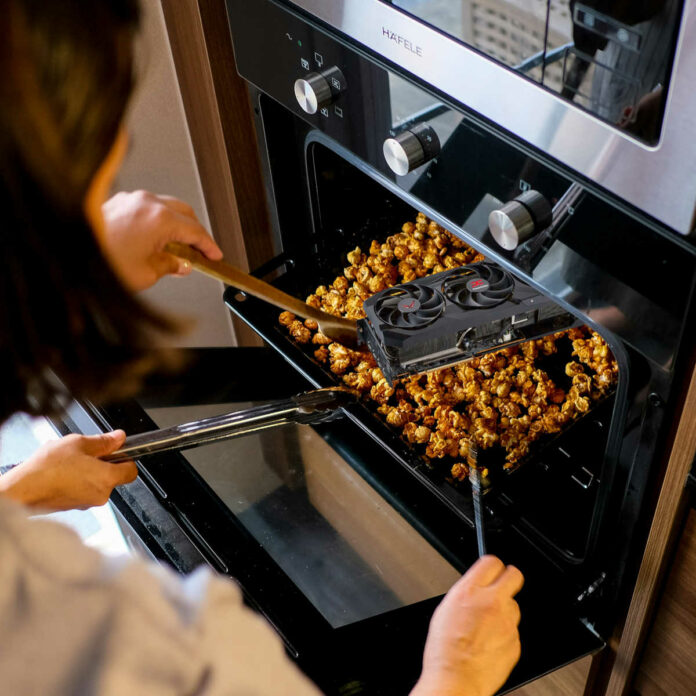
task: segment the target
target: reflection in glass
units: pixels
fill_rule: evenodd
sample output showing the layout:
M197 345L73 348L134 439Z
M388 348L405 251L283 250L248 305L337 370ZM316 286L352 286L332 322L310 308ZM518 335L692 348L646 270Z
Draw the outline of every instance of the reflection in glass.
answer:
M333 627L339 627L445 593L460 575L392 506L369 485L309 426L291 426L192 450L184 453L190 463L244 526ZM253 404L236 403L151 409L147 412L160 428L248 407Z
M630 132L647 141L655 141L659 134L664 106L664 93L670 76L674 42L683 3L678 0L647 0L638 3L597 0L459 0L393 0L392 4L503 64L516 70L613 125Z
M664 88L668 80L671 67L672 45L671 38L677 28L680 2L655 0L643 3L611 3L587 0L583 3L572 0L562 0L568 5L572 18L571 35L573 44L564 59L564 75L562 93L568 98L611 123L634 133L647 140L656 139L659 130Z
M538 0L462 0L455 2L448 0L395 0L393 4L425 21L508 66L515 67L525 60L538 53L543 52L547 10L545 2ZM529 74L534 79L541 80L541 68L535 68Z

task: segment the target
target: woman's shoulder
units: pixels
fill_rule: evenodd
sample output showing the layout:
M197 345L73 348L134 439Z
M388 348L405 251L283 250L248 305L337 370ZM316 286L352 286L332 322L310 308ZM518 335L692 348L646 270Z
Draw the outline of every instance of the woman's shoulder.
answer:
M6 564L11 558L19 565L25 566L27 571L52 575L56 581L83 581L90 576L99 576L103 556L95 550L84 545L78 535L71 528L39 515L30 516L26 508L0 496L0 555Z
M167 694L194 692L198 684L205 683L209 695L241 693L303 696L317 694L315 688L287 659L280 640L264 619L244 606L237 585L203 567L185 578L162 566L134 557L107 557L85 546L73 530L48 519L29 517L21 507L0 498L0 642L0 671L4 684L13 686L7 693L56 693L49 685L94 679L106 687L98 689L100 696L128 693ZM14 669L11 664L25 665L28 654L41 665L41 670ZM86 683L69 693L89 692ZM17 635L3 627L22 626ZM90 659L90 669L85 673L85 655Z

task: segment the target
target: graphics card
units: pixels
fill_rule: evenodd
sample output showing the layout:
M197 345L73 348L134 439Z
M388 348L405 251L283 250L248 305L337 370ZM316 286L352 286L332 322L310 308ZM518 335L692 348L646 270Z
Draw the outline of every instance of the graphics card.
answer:
M366 317L358 322L359 337L369 347L388 381L411 374L429 371L580 324L578 319L545 296L519 280L497 265L489 262L481 262L450 270L381 291L364 302Z

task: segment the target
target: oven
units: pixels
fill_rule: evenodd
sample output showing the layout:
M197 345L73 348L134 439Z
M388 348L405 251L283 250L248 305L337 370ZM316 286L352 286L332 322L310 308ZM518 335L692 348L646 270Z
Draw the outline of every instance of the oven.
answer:
M692 365L696 254L690 234L696 197L694 143L685 125L696 110L686 76L694 73L693 2L638 3L641 7L612 13L599 3L405 0L314 1L227 0L237 66L251 91L274 229L274 253L255 273L302 299L346 273L349 252L366 253L420 218L471 252L466 262L484 258L572 315L609 355L617 371L608 387L578 417L536 442L509 468L501 448L480 454L489 474L483 504L489 550L523 570L527 583L520 595L522 656L504 692L604 647L628 603L667 451ZM113 496L124 523L149 552L185 572L203 561L238 580L249 602L268 618L299 665L328 693L406 694L417 678L429 618L440 597L478 555L469 482L453 475L456 456L432 457L383 419L375 404L364 398L332 422L269 431L183 453L154 455L140 462L140 480ZM63 419L62 429L92 432L121 426L131 433L200 418L318 387L341 385L345 380L309 346L293 339L273 308L230 287L223 297L229 309L263 338L266 347L194 351L186 372L175 380L153 380L137 401L107 406L75 403ZM578 349L568 337L558 337L555 348L535 363L569 391L571 378L563 370Z

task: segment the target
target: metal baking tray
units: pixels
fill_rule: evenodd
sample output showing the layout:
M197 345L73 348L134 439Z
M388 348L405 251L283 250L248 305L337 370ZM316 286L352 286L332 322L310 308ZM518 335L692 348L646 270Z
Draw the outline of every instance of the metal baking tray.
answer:
M439 460L427 460L401 437L366 403L362 401L343 409L347 416L372 438L381 445L389 456L385 458L385 467L392 460L404 467L451 509L473 527L474 515L470 486L451 481L447 465ZM230 310L247 324L315 387L322 388L343 384L342 380L314 358L309 347L304 347L292 340L284 327L278 323L278 310L229 286L224 293L224 300ZM591 428L595 437L607 431L602 417L611 414L611 395L602 405L569 425L559 434L549 436L537 442L529 456L519 463L511 473L522 472L540 458L541 454L559 440L578 439L582 430ZM483 452L479 462L489 468L489 481L493 488L504 494L502 499L508 508L514 503L514 494L506 484L508 479L515 478L502 469L502 457L493 452ZM290 269L275 281L285 288L293 289L293 272L291 264ZM547 362L544 367L555 375L562 371L561 360ZM494 496L488 496L489 512L495 508Z

